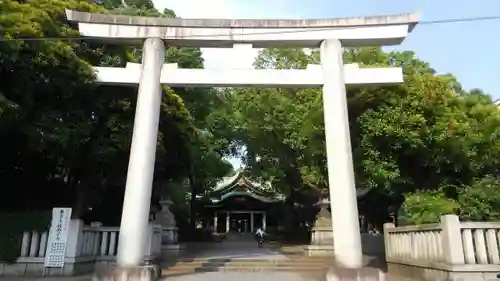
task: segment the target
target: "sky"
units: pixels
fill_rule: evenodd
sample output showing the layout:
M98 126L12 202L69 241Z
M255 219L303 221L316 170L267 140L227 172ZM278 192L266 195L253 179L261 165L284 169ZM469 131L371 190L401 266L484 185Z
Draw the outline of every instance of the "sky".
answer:
M500 16L500 0L438 0L279 0L153 0L157 9L170 8L181 18L244 18L248 19L269 18L330 18L408 13L417 11L421 12L423 22L446 19L493 16ZM423 24L416 27L402 45L390 48L396 50L413 50L419 58L430 63L438 73L451 73L456 76L465 89L480 88L495 99L500 98L500 77L498 73L500 66L500 20L487 20L489 21L464 22L441 24ZM241 48L228 54L228 49L204 49L205 68L241 68L250 65L256 54L255 50ZM234 56L240 57L237 61Z

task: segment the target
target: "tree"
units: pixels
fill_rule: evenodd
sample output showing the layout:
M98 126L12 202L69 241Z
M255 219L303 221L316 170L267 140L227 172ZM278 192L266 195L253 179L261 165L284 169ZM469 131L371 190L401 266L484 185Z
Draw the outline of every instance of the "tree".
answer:
M454 200L446 197L446 195L441 191L422 191L420 192L411 193L406 195L406 200L400 213L398 219L400 225L409 225L418 224L435 223L439 222L442 214L456 214L459 208L459 204Z
M99 106L101 100L98 93L92 85L93 75L88 63L78 56L87 56L89 61L101 60L103 56L98 53L93 53L88 47L71 41L49 40L31 41L13 40L3 42L0 46L1 73L3 81L0 93L7 106L6 112L10 113L1 129L3 136L2 141L3 155L2 164L5 178L14 184L27 187L34 186L39 188L31 191L34 199L50 181L55 181L62 185L73 185L72 177L68 177L68 170L79 170L75 147L89 147L82 142L90 133L94 119L89 106L93 103ZM3 1L0 6L3 15L1 23L2 37L8 39L24 37L73 37L79 34L61 22L59 15L63 14L65 7L95 11L100 9L87 3L73 1L61 2L31 1L27 3L20 3L16 1ZM26 205L20 203L19 207L37 207L37 202L25 200ZM9 197L4 207L15 207L8 202L16 201ZM67 168L61 170L61 164ZM57 197L56 202L63 199Z
M189 151L189 157L190 161L189 166L189 175L188 173L189 183L191 188L189 193L190 197L190 226L192 231L194 231L196 224L196 215L198 210L197 205L197 196L207 191L212 187L216 186L219 179L229 174L232 170L232 166L229 162L222 160L222 155L218 153L216 148L211 140L213 136L209 131L198 131L198 138L192 139Z
M499 196L500 184L500 178L492 176L487 176L483 178L477 179L470 185L462 187L459 192L458 201L460 208L459 210L460 218L464 220L481 221L498 221L500 218L500 200Z
M165 16L176 16L170 9L163 14L151 9L150 1L137 2L124 8L118 4L108 3L111 10L83 1L30 1L25 3L9 0L0 3L0 30L2 38L14 40L0 42L0 73L3 82L0 87L0 125L2 157L0 161L2 178L13 185L24 187L10 190L10 196L2 197L2 208L8 210L44 209L55 205L74 206L74 216L80 217L90 205L95 210L109 205L105 196L121 197L125 183L129 149L134 115L136 90L132 88L99 86L94 83L94 75L90 66L110 66L123 67L127 61L140 61L141 47L122 47L103 45L91 41L42 39L38 40L20 40L15 38L75 37L80 35L65 21L64 12L66 8L86 11ZM198 112L209 111L203 108L204 103L195 101L197 92L165 87L162 103L155 178L157 182L181 181L189 175L189 165L191 161L187 153L202 124L198 119ZM201 50L194 48L167 48L165 61L178 63L184 67L202 67ZM121 200L111 200L116 203L117 214L121 208ZM186 107L183 98L188 101L190 108Z
M418 59L413 52L394 52L386 53L377 48L347 49L344 53L344 62L349 63L355 62L364 67L402 66L406 83L389 87L367 87L347 90L352 145L357 187L380 189L377 193L396 198L404 193L410 195L442 192L447 200L456 200L463 186L471 184L475 178L498 173L498 122L499 112L487 95L477 90L466 92L451 74L439 75L425 62ZM290 195L299 191L323 189L327 187L325 145L321 91L313 89L233 89L225 93L228 99L226 111L218 119L229 115L232 123L234 144L247 147L246 161L252 170L257 170L260 175L272 179L277 187L286 191ZM318 53L314 51L308 54L299 49L272 49L261 52L256 62L257 67L268 68L304 68L308 63L318 63ZM296 202L302 199L289 196L290 200ZM441 205L428 202L430 207ZM230 108L238 109L230 115ZM435 207L436 214L443 210Z
M309 146L309 132L315 130L311 126L311 118L306 117L322 106L316 90L278 89L255 89L231 89L223 93L226 99L225 110L215 113L211 116L212 120L219 128L228 126L220 130L229 133L233 146L238 147L244 146L247 152L244 160L254 176L271 182L276 191L287 195L287 203L288 209L286 218L288 231L292 232L292 227L298 216L295 212L294 203L312 205L316 200L302 192L304 186L309 186L319 190L324 184L321 178L322 169L309 163L324 161L318 156L317 146ZM257 68L278 68L304 67L311 61L310 57L299 50L291 49L270 49L262 51L256 62Z
M149 10L155 10L154 5L152 1L150 0L104 0L103 3L104 7L107 9L126 8L130 7L134 8L143 8Z

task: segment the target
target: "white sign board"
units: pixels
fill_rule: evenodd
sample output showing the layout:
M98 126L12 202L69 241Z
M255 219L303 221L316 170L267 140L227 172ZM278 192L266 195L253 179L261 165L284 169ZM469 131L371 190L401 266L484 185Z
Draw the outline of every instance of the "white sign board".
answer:
M71 217L72 208L53 208L52 215L52 220L48 238L47 249L45 259L45 267L49 267L62 268L64 264L69 225Z

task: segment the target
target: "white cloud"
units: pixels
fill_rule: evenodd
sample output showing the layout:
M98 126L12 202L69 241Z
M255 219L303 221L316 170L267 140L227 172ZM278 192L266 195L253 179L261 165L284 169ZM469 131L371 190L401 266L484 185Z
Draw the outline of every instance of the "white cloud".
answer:
M241 10L238 10L237 1L231 0L213 0L209 1L203 0L153 0L156 8L161 11L166 8L172 9L178 17L187 18L236 18ZM258 49L251 49L246 46L242 46L234 49L222 48L202 48L203 55L205 62L205 68L210 69L236 69L253 67L251 66L258 52Z

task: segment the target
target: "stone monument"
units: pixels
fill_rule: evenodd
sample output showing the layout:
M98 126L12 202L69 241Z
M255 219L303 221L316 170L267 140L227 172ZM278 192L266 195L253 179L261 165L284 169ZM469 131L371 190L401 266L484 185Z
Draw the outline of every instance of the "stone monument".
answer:
M311 245L305 246L307 255L310 256L334 256L334 244L332 221L330 212L328 210L330 203L328 199L324 198L315 204L320 207L320 211L317 215L316 220L312 229Z
M174 203L169 199L163 199L158 202L161 206L161 210L157 213L155 218L154 223L162 226L162 248L161 250L163 259L168 259L174 257L178 255L180 249L180 245L178 243L178 229L174 215L170 212L170 206Z
M161 206L161 210L157 213L155 217L154 224L158 224L162 226L163 231L162 240L162 245L167 244L177 244L177 231L178 229L176 225L176 221L174 216L170 210L170 206L172 205L172 201L169 199L163 199L158 202Z

